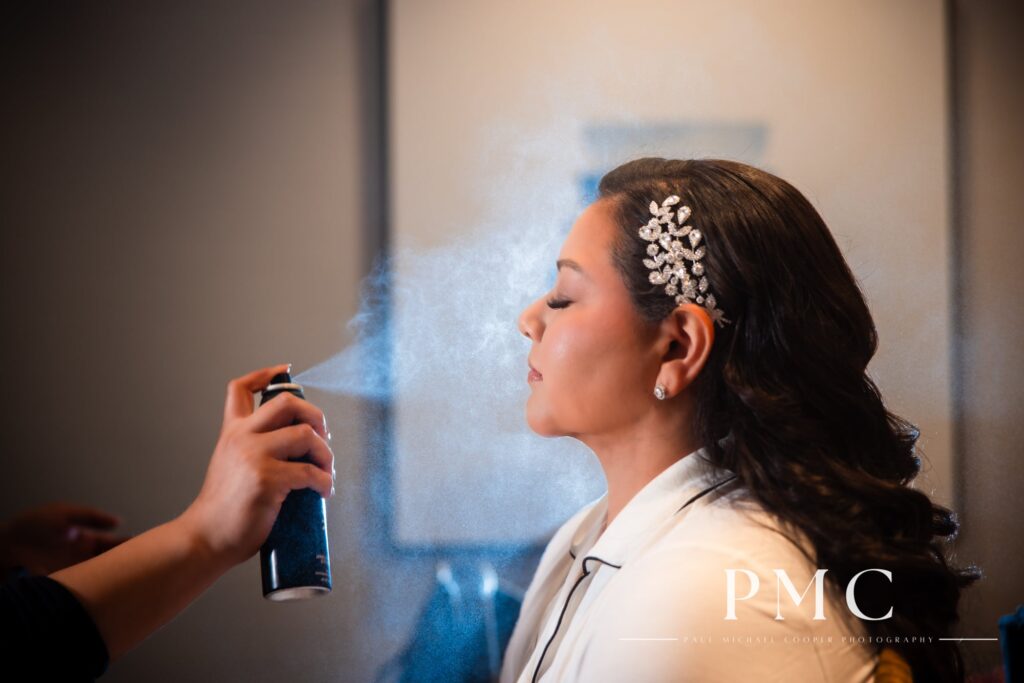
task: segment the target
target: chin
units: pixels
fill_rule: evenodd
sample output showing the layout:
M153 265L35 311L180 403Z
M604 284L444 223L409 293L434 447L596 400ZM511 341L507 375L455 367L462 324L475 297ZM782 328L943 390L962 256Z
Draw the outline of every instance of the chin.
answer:
M566 433L557 426L556 422L548 412L531 408L529 400L526 409L526 420L527 424L532 431L539 436L546 437L553 437L562 436Z

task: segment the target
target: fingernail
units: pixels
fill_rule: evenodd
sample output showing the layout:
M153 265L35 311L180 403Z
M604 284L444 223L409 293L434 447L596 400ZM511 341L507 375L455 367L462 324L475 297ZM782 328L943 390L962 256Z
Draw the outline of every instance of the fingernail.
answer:
M329 442L332 438L332 435L330 431L327 431L327 439Z
M332 498L335 494L335 487L332 483L332 486L330 491L330 495Z

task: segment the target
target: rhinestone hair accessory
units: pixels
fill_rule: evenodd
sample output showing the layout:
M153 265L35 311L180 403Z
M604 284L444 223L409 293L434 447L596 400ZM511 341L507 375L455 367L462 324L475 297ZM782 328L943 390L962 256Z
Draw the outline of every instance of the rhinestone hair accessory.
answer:
M676 304L691 303L703 305L713 321L723 327L731 321L725 318L713 295L701 261L706 253L706 245L702 245L703 236L700 230L686 224L691 215L691 209L684 205L676 210L672 208L680 202L678 195L670 195L659 205L655 200L650 203L651 219L639 231L639 236L650 243L646 251L650 257L643 260L644 265L650 270L649 281L655 285L665 285L665 293L675 297ZM688 241L688 247L682 241L683 237Z

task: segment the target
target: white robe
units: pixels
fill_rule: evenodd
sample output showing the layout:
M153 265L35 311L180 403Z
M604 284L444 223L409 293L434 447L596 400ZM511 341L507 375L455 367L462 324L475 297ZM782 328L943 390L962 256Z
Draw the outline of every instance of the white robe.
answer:
M862 639L868 633L850 613L843 595L826 588L822 605L825 620L815 620L815 589L810 585L816 568L779 529L777 520L756 506L732 480L680 508L694 496L731 477L731 473L711 467L702 449L686 456L661 473L634 496L602 534L607 508L607 494L582 509L558 530L546 548L530 586L503 661L500 683L624 682L777 680L782 681L872 681L877 657ZM735 620L727 620L727 569L754 571L759 578L759 592L743 601L752 586L747 574L736 572ZM796 605L783 585L777 589L777 569L783 569L803 601Z

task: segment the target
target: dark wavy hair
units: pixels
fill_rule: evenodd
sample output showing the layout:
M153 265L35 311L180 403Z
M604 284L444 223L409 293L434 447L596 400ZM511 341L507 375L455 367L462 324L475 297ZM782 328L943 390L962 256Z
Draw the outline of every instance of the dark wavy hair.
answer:
M979 576L976 568L956 569L946 562L944 547L959 527L953 514L908 485L922 467L914 449L919 430L887 409L866 368L878 346L877 332L862 292L826 225L809 201L789 183L765 171L735 161L644 158L627 163L607 173L599 183L599 198L612 201L619 228L611 255L643 320L653 324L663 320L676 305L663 287L649 284L644 242L636 231L650 219L649 204L676 193L694 211L690 223L702 230L708 249L703 262L719 307L733 323L717 330L707 364L694 383L696 406L694 432L715 464L733 471L752 497L787 528L800 530L814 548L807 556L818 567L827 568L832 590L843 590L854 575L868 567L891 570L892 584L875 572L858 579L858 603L869 616L894 611L890 620L862 622L870 636L948 636L957 619L960 591ZM963 680L963 663L956 643L934 641L930 646L888 644L906 659L918 680Z

